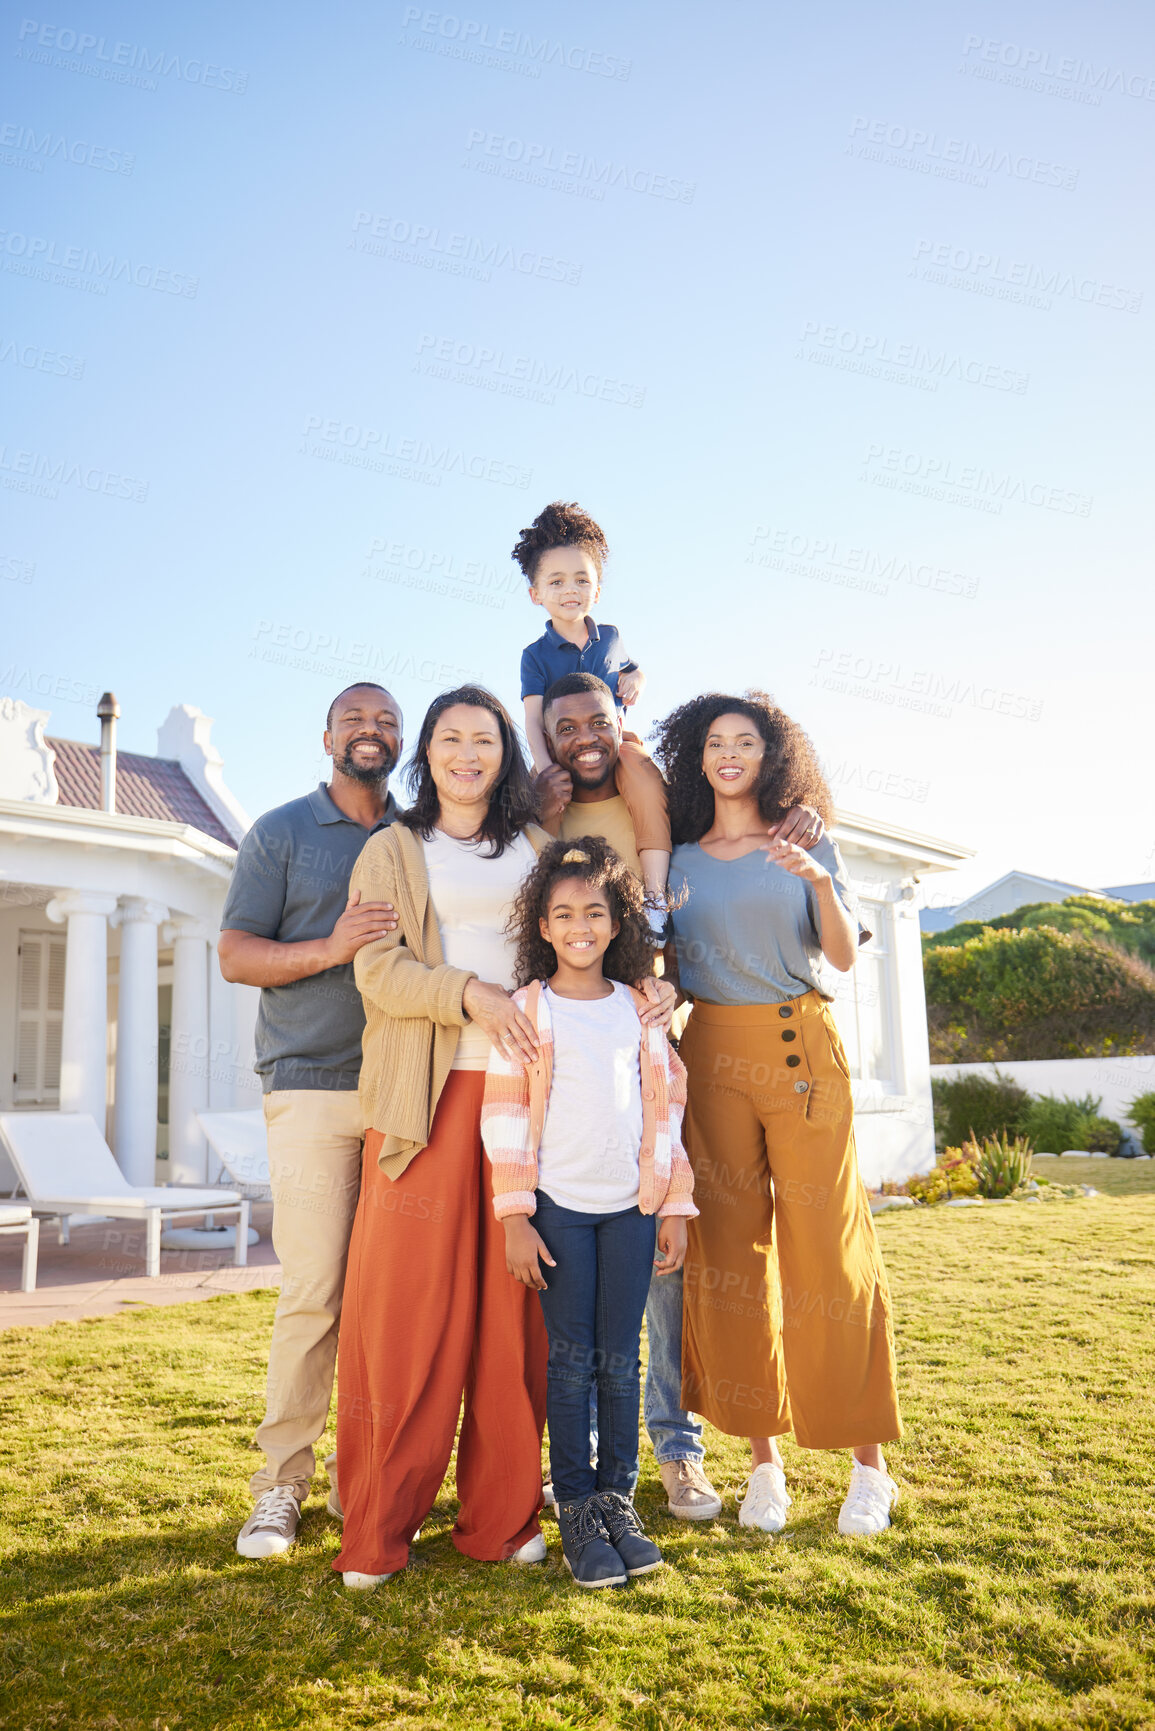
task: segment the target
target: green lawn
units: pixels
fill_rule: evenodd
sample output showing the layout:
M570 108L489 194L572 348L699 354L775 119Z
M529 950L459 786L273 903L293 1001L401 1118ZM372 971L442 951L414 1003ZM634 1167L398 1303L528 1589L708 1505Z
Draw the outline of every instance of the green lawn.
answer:
M672 1566L620 1593L582 1594L562 1570L552 1521L549 1563L533 1570L465 1562L448 1541L454 1503L446 1490L404 1575L372 1595L347 1595L330 1568L338 1531L314 1500L293 1553L261 1564L238 1559L232 1541L245 1512L273 1296L264 1293L2 1335L3 1724L27 1728L462 1726L789 1727L1149 1727L1155 1724L1155 1422L1150 1395L1155 1307L1155 1181L1150 1163L1087 1162L1099 1187L1145 1182L1145 1192L1049 1205L894 1211L878 1219L894 1291L907 1437L889 1455L905 1494L891 1532L864 1543L835 1534L846 1461L788 1448L796 1519L782 1538L740 1532L728 1497L725 1520L701 1530L660 1515L655 1463L647 1454L637 1502ZM711 1433L711 1471L731 1492L744 1474L741 1447ZM1083 1174L1066 1160L1048 1163L1064 1181Z

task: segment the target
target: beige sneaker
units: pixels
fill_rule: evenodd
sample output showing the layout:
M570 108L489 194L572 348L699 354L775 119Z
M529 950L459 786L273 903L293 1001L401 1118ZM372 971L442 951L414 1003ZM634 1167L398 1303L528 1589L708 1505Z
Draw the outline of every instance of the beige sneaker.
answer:
M722 1511L722 1500L709 1481L698 1460L682 1459L659 1464L659 1470L668 1498L668 1511L677 1518L694 1521L715 1519Z

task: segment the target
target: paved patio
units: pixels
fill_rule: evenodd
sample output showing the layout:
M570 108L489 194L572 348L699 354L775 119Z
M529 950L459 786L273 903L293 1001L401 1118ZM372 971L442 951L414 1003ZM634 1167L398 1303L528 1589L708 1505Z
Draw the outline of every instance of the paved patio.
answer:
M152 1281L144 1276L145 1232L143 1224L111 1220L72 1227L70 1245L60 1245L55 1224L42 1221L37 1290L28 1294L19 1291L22 1242L0 1238L0 1329L34 1326L119 1314L136 1306L186 1303L280 1284L281 1270L270 1239L271 1203L257 1203L252 1210L252 1224L260 1234L260 1242L249 1247L247 1268L234 1267L231 1250L161 1250L161 1275Z

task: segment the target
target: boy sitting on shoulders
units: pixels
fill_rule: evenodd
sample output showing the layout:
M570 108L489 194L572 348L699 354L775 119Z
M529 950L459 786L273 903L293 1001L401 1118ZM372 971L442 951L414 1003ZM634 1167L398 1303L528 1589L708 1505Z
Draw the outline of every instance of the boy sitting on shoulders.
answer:
M575 503L556 502L547 506L521 534L512 554L528 580L530 602L544 608L549 616L544 633L522 651L521 682L528 740L537 774L547 771L552 761L543 725L542 706L547 689L566 674L584 673L596 676L610 689L618 715L640 698L646 676L625 649L616 627L593 620L592 609L599 601L603 566L608 553L606 538L597 523ZM615 785L629 810L648 904L664 910L671 842L664 784L659 770L635 733L622 733Z

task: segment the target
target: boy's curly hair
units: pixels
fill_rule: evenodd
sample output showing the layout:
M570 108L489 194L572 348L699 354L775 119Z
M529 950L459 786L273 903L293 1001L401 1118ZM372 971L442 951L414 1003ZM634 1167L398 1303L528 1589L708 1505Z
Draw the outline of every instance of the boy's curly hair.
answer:
M546 917L555 885L563 880L575 878L606 893L612 917L621 927L602 958L603 976L635 987L653 973L653 949L643 905L643 886L612 847L602 837L586 836L556 841L543 850L532 873L523 881L505 930L516 942L515 979L518 986L550 978L558 967L554 948L541 936L539 921Z
M757 788L758 810L769 825L796 805L807 805L819 812L827 826L833 821L833 802L812 743L802 728L781 710L763 690L750 689L741 697L713 692L694 698L675 709L655 728L655 756L666 776L672 832L674 843L697 843L711 826L715 815L714 793L702 768L703 747L710 730L720 715L735 713L749 717L766 745Z
M528 583L533 585L540 556L550 549L566 546L576 546L585 550L593 562L600 579L609 551L605 535L595 520L575 502L556 501L547 506L528 527L522 529L511 556L519 565Z

